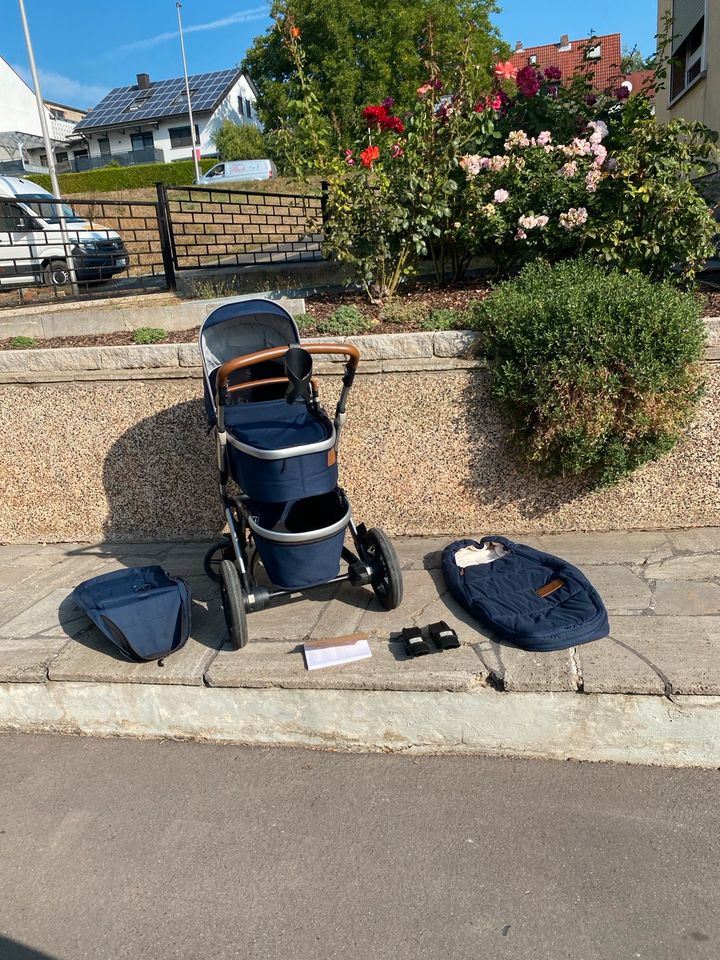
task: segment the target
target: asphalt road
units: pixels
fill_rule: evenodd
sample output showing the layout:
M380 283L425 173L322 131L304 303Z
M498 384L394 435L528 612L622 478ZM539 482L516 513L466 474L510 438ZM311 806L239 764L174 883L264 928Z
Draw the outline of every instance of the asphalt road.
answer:
M720 776L717 772L516 760L365 755L250 749L224 745L3 735L0 746L0 960L171 960L386 958L456 960L678 960L720 957Z

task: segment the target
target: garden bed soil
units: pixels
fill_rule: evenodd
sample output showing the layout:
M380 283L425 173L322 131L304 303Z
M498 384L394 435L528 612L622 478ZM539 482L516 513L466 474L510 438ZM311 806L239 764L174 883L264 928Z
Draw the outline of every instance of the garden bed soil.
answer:
M408 308L417 308L417 314L426 316L435 310L448 309L464 311L471 302L481 300L490 293L490 284L471 279L464 283L443 289L417 284L396 297L394 302ZM307 316L318 322L326 320L340 306L354 306L374 324L366 333L389 333L414 332L420 328L418 322L388 322L382 320L382 306L369 302L365 294L358 291L320 293L306 297ZM25 349L130 345L135 343L132 330L120 332L40 339ZM697 295L702 307L704 316L720 316L720 290L700 289ZM191 343L197 340L200 328L197 326L189 329L169 332L162 343ZM303 324L302 335L306 337L316 336L319 332L314 324ZM13 349L12 339L0 340L0 349Z

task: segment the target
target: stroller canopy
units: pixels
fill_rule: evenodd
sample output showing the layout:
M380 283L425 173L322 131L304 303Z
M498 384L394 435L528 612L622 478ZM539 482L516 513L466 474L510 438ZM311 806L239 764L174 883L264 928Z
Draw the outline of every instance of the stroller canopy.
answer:
M268 348L286 345L299 344L300 340L297 327L291 315L280 304L264 299L251 299L222 305L209 314L200 329L199 343L204 375L206 412L210 423L214 423L215 411L214 393L216 373L222 364L234 358Z

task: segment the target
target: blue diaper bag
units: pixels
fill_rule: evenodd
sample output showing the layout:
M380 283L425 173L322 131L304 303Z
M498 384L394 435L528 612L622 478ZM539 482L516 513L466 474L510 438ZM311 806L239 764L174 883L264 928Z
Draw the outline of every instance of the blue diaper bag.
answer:
M488 536L479 541L464 539L447 545L442 555L442 568L446 584L453 597L477 619L502 639L528 651L549 651L567 648L607 636L609 632L608 615L600 595L581 571L563 559L498 536ZM470 546L481 548L490 543L502 545L507 552L491 562L459 567L455 561L456 552Z

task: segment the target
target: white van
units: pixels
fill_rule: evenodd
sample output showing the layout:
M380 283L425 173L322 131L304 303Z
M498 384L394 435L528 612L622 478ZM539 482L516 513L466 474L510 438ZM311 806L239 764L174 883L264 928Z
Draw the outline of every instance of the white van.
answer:
M36 283L63 286L71 281L56 203L50 193L27 179L0 176L0 286ZM83 282L104 280L128 267L129 257L121 236L114 231L95 224L91 226L83 217L77 215L67 203L61 204L71 254L78 280Z
M197 183L210 185L240 181L247 181L271 179L277 176L277 171L274 162L268 159L257 159L259 160L227 161L216 164L200 177Z

